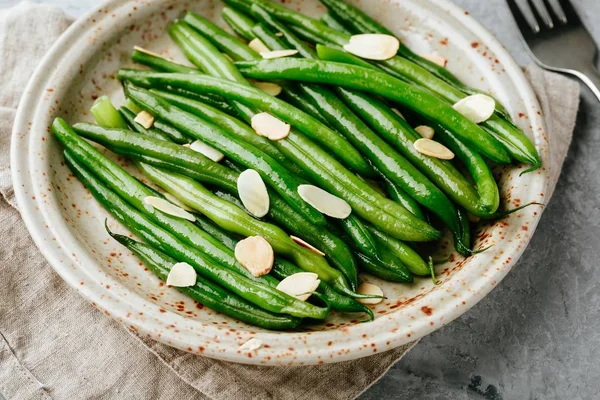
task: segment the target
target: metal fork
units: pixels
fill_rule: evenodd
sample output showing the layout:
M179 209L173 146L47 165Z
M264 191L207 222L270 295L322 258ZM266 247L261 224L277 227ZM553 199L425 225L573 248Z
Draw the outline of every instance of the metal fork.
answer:
M598 68L598 48L592 37L583 24L577 13L569 0L506 0L509 6L526 45L532 57L538 65L548 70L574 75L586 84L600 101L600 72Z

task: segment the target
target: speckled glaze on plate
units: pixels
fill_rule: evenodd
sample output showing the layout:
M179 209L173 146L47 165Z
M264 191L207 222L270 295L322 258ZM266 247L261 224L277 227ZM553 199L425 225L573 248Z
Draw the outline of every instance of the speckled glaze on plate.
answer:
M458 256L437 268L441 284L435 287L429 279L419 279L411 286L386 283L371 277L366 278L382 287L388 299L375 307L376 321L362 324L352 315L333 315L324 324L303 326L301 331L280 333L251 327L205 308L159 282L135 257L108 237L102 226L106 217L114 231L124 232L93 199L65 166L58 141L49 134L49 126L54 116L63 116L70 122L91 119L87 111L99 94L112 94L115 102L120 103L122 96L115 74L119 67L130 64L129 55L133 45L141 45L177 59L182 57L166 36L166 26L186 9L194 10L222 24L219 14L222 6L212 0L185 1L177 0L109 1L74 24L46 56L28 86L17 116L12 141L12 162L13 180L21 213L37 245L62 278L105 313L139 334L187 351L229 361L264 365L315 364L349 360L388 350L427 335L465 312L492 290L509 271L527 246L541 215L541 207L530 207L494 224L481 224L475 233L477 248L493 245L488 251L465 260ZM449 61L448 68L469 84L492 92L507 108L518 124L534 139L544 161L548 163L548 145L539 105L521 70L498 42L464 11L444 0L365 1L356 3L398 34L407 44L420 53L444 55ZM522 167L498 169L502 198L505 206L511 207L534 201L543 203L547 178L545 169L519 177ZM288 1L285 5L312 15L323 14L324 8L314 0ZM265 345L254 353L242 353L238 347L251 338L259 338ZM128 168L126 160L113 158Z

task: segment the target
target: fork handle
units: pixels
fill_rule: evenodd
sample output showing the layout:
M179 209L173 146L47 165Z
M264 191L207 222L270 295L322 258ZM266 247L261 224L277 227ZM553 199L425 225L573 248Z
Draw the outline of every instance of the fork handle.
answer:
M600 102L600 72L595 66L591 65L588 67L584 67L579 70L581 71L574 71L576 76L590 89Z

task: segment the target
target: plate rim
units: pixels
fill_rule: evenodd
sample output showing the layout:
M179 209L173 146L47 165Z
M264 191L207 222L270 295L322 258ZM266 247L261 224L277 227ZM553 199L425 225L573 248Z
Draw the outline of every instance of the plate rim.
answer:
M89 29L88 20L98 14L98 10L123 6L129 3L138 3L134 0L109 0L103 2L72 24L55 43L43 58L27 84L16 114L11 141L11 173L15 194L21 215L37 247L56 272L72 287L95 306L102 309L125 325L128 322L123 311L117 314L91 286L79 287L77 278L59 257L62 251L48 246L47 239L49 233L43 226L45 221L36 220L36 214L40 214L35 202L31 200L25 189L31 178L27 153L19 152L18 142L29 135L28 120L38 111L41 93L48 83L53 74L45 71L52 70L51 65L61 58L60 50L81 32ZM521 69L505 48L491 33L469 14L448 0L427 0L432 4L446 11L464 27L475 35L493 51L519 89L519 98L523 99L529 110L533 108L541 109L531 86ZM229 361L253 364L272 365L293 364L298 365L346 361L374 354L358 351L358 346L347 353L347 342L326 349L314 349L309 353L298 350L293 357L287 356L267 362L260 358L249 358L242 355L235 348L223 353L207 349L201 353L206 356ZM437 310L450 318L432 327L423 322L411 331L417 332L413 337L399 337L390 331L385 332L373 338L378 352L389 350L423 337L455 319L476 304L496 286L481 288L459 300L467 299L469 306L463 311L455 311L447 307ZM509 267L505 268L501 274L496 274L497 284L510 271L529 243L530 236L514 242L510 253L513 257ZM150 322L137 322L129 324L143 334L151 334L153 329ZM159 341L184 350L189 350L187 343L180 343L164 334ZM540 117L531 122L546 132L544 120ZM548 183L547 172L540 174L541 184L544 189ZM541 217L541 213L530 226L534 231ZM338 351L342 352L334 357L322 357ZM380 319L393 320L388 314ZM161 313L161 318L167 316Z

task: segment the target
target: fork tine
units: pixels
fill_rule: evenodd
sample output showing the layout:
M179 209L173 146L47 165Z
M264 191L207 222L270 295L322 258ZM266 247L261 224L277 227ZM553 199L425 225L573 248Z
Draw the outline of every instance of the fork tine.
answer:
M559 20L562 24L566 24L568 22L567 17L559 1L560 0L547 0L554 14Z
M533 4L535 10L543 23L548 29L553 29L554 25L553 21L543 1L544 0L530 0Z
M526 0L507 0L508 5L515 20L515 21L523 36L528 36L532 34L536 34L540 32L540 27L529 5Z
M570 0L558 0L558 1L562 7L566 16L566 18L569 22L580 23L581 21L578 14L572 4Z

